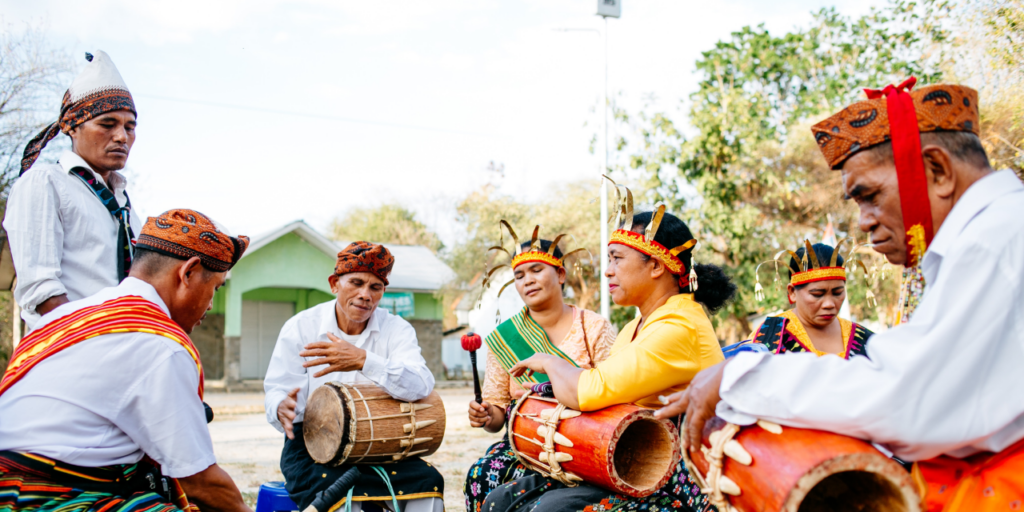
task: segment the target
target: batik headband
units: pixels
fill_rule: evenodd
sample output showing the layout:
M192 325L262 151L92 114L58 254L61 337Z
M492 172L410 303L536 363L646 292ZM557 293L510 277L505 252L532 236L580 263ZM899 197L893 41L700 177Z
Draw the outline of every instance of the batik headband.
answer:
M351 273L366 272L373 274L381 280L386 287L390 284L388 278L393 268L395 259L391 252L383 245L362 241L357 241L351 243L338 253L334 274L339 276Z
M684 288L689 286L691 292L697 290L697 277L692 256L689 268L677 255L696 246L697 241L692 239L681 245L671 249L654 240L666 210L665 204L659 204L653 213L651 222L646 226L643 234L631 231L634 216L632 192L626 187L617 184L610 178L603 176L613 184L616 194L616 211L609 217L608 222L614 221L617 228L610 234L609 245L616 244L627 246L662 262L671 274L679 276L679 286Z
M906 267L916 266L934 235L926 178L921 150L920 133L942 131L963 131L978 134L979 126L978 96L976 91L968 87L944 84L928 86L911 92L917 78L912 77L897 86L890 85L881 90L864 89L868 99L851 105L811 128L817 142L831 169L840 169L845 161L858 152L885 142L891 142L898 181L908 252Z
M514 230L507 221L501 220L499 226L499 232L501 236L500 244L504 244L504 233L501 228L505 228L508 232L515 245L514 253L509 251L501 245L489 247L488 251L496 250L504 252L510 259L510 263L496 266L488 270L483 281L483 287L487 286L491 277L497 270L508 267L513 270L523 264L534 262L544 263L557 268L564 268L564 262L568 257L587 250L581 247L567 253L560 258L554 256L554 252L565 234L558 234L550 245L547 251L543 251L539 237L539 225L534 227L529 249L524 251ZM499 297L506 287L514 281L514 279L504 284L499 291Z
M249 238L245 236L231 236L213 220L197 211L186 209L174 209L163 213L157 217L148 218L135 244L136 249L148 250L179 259L198 257L205 268L215 272L225 272L231 269L239 260L249 244Z
M98 51L96 56L86 52L87 66L63 96L60 118L30 140L26 146L23 155L20 174L24 174L31 167L47 144L60 133L68 133L76 127L105 113L120 110L130 111L137 116L136 109L131 95L113 64L104 52Z

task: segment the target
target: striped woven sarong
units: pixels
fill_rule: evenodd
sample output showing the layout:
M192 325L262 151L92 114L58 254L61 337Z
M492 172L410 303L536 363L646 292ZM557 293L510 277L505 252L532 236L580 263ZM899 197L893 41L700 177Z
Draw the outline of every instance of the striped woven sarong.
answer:
M0 451L0 512L169 512L182 510L154 492L131 490L141 488L133 478L144 479L142 463L91 468L75 466L32 454Z

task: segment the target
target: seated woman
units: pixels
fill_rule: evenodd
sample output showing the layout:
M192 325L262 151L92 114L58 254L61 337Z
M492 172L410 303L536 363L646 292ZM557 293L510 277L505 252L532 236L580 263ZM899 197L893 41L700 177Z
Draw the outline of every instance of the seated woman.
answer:
M618 404L634 403L648 407L660 407L659 396L684 389L697 372L720 362L724 359L711 322L703 307L716 311L735 293L735 286L718 266L693 264L692 253L695 243L687 225L671 214L663 214L663 205L656 213L644 213L632 218L631 212L621 227L613 233L608 247L609 263L607 272L612 298L617 305L638 307L639 316L626 325L618 335L609 357L592 369L578 368L557 357L540 353L512 367L512 375L544 373L550 380L555 398L567 407L584 411L592 411ZM488 496L483 510L490 512L513 510L570 511L619 509L626 510L701 510L707 503L679 462L669 483L653 495L639 499L631 499L588 484L570 487L536 473L499 487Z
M581 368L590 368L607 357L616 335L615 327L597 313L564 303L562 290L567 277L561 251L547 239L522 243L519 253L512 260L515 287L526 305L524 309L500 325L485 339L490 349L487 355L486 378L483 388L484 403L469 402L469 418L472 426L494 433L500 432L506 424L506 410L534 384L538 383L538 375L510 377L508 371L515 363L534 354L534 347L539 346ZM468 472L464 489L468 511L479 511L487 494L499 485L523 476L529 471L518 463L509 445L507 432L501 440L491 446L483 457L472 466Z
M789 265L790 281L787 287L789 302L795 307L779 315L766 318L760 327L751 334L751 339L724 349L728 357L748 344L761 344L774 354L790 352L810 352L819 355L832 354L847 359L855 355L866 355L866 343L873 332L862 326L837 316L846 298L846 272L843 258L835 248L825 244L811 244L805 241L805 247L790 253ZM830 262L826 266L818 262Z

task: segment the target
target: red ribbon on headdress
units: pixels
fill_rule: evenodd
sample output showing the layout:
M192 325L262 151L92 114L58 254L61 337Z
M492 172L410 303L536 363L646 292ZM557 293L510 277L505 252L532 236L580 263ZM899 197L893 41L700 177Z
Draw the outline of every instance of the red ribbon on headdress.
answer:
M868 99L886 98L891 142L897 174L903 221L906 232L907 258L906 267L916 266L932 240L934 234L927 182L921 148L920 134L913 100L909 92L916 83L916 77L911 77L897 86L889 85L880 90L872 89L864 89Z

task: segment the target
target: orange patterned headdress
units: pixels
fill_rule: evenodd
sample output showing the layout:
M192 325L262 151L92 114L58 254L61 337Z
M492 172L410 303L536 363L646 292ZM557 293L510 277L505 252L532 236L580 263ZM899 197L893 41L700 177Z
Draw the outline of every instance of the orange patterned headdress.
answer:
M498 270L504 268L509 268L513 270L520 265L532 262L541 262L557 268L563 268L565 259L571 256L587 250L581 247L565 254L560 258L554 255L560 241L566 235L562 234L557 235L546 251L542 249L542 244L539 235L540 226L536 225L533 231L529 249L524 251L514 230L506 220L500 220L499 231L501 235L500 245L490 247L488 251L496 250L504 252L510 259L510 263L495 266L488 270L483 281L483 287L487 286L492 275ZM500 228L505 228L516 246L512 253L503 247L504 239L504 231ZM514 279L505 283L499 291L499 297L506 287L514 281Z
M684 288L689 286L691 293L697 290L697 278L691 253L690 268L679 258L679 254L695 246L697 241L692 239L677 247L670 249L654 240L667 207L663 204L658 204L649 223L642 234L631 231L634 216L632 192L626 187L617 184L610 178L603 176L613 184L616 192L616 210L607 222L615 221L616 230L610 234L609 245L615 244L624 245L652 257L656 258L664 264L671 274L679 276L679 287Z
M227 272L239 260L249 244L249 238L245 236L233 237L223 228L210 218L196 211L187 209L173 209L155 217L148 218L135 244L135 248L152 251L178 259L188 259L192 257L198 257L205 268L217 272Z
M840 169L846 160L858 152L882 143L891 142L898 179L908 250L907 267L917 265L934 235L919 133L943 131L963 131L979 134L978 91L963 86L944 84L927 86L911 92L916 80L913 76L897 86L890 85L881 90L865 89L868 99L849 106L811 128L817 142L831 169Z

